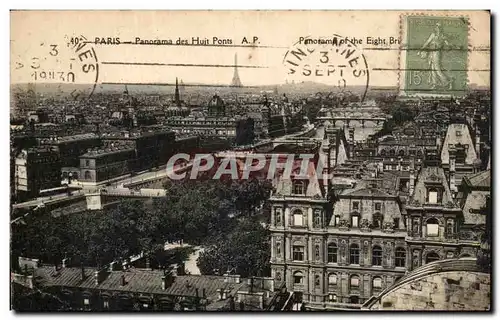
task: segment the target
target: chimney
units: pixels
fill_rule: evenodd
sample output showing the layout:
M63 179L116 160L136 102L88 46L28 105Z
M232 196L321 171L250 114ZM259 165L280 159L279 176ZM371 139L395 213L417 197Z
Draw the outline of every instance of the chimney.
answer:
M450 145L449 148L449 184L450 190L453 194L455 191L455 173L456 167L455 169L456 159L456 149L454 145Z
M85 275L85 271L84 266L85 265L81 264L81 279L82 281L85 280L86 276Z
M204 287L202 290L202 297L205 298L206 298L206 290Z
M126 285L126 281L125 276L123 273L121 276L121 286L125 286Z
M162 290L166 290L167 285L166 284L166 275L165 275L163 276L162 277Z
M412 196L414 192L415 182L415 169L414 158L411 158L410 163L410 167L409 186L409 194L410 198Z
M110 272L115 270L116 262L117 261L114 261L110 263L109 266L109 270Z
M66 258L62 259L62 268L66 268L69 264L69 258Z
M185 264L186 263L182 262L178 264L177 271L177 275L184 275L186 274L185 269Z
M196 287L195 290L196 297L199 298L199 288Z
M99 286L100 280L100 273L99 271L95 271L94 274L94 278L96 287L98 284Z

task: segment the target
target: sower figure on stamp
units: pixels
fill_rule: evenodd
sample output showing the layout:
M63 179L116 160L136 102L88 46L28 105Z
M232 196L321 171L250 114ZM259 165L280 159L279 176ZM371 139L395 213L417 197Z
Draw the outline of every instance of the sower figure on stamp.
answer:
M420 52L419 56L427 60L430 69L429 72L429 83L433 89L440 87L448 87L451 91L453 88L453 78L446 75L442 66L442 54L444 46L450 46L445 36L442 32L440 23L437 23L433 33L432 32L420 50L426 50Z

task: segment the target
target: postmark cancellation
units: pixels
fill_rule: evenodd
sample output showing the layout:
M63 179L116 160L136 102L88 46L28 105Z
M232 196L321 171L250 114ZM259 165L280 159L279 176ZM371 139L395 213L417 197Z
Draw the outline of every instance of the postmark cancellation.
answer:
M404 39L404 43L400 50L400 88L405 95L462 95L466 93L468 82L468 45L469 23L467 17L451 16L408 15L402 17L402 28L401 32Z

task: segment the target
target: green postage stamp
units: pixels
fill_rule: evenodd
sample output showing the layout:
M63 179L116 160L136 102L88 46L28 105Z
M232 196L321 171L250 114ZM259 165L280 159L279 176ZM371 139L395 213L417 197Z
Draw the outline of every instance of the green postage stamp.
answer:
M467 78L468 44L468 21L466 17L406 16L407 39L406 62L404 78L405 82L404 89L407 95L418 94L441 95L464 95L468 84Z

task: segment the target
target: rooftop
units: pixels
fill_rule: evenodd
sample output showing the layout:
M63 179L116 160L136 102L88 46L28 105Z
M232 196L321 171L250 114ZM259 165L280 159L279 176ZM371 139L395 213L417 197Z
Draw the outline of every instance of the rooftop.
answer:
M488 189L491 185L491 170L485 170L487 171L482 171L478 173L464 177L465 182L469 185L475 187L488 187Z
M39 280L39 285L44 286L76 287L88 289L107 290L141 293L195 297L197 287L199 290L199 296L204 288L207 299L217 296L217 289L222 289L232 291L241 287L244 283L231 283L225 282L223 276L191 275L184 275L174 276L172 284L164 290L162 288L162 278L164 274L163 270L130 269L123 271L111 271L102 276L103 280L97 285L94 276L97 270L93 268L84 268L85 277L82 281L82 269L75 267L65 267L56 272L54 267L45 266L35 270L35 278ZM125 280L125 285L122 285L122 274Z
M68 142L73 141L77 141L95 139L99 138L97 134L93 133L83 133L85 134L80 134L65 136L46 138L42 139L40 142L43 144L59 144Z

